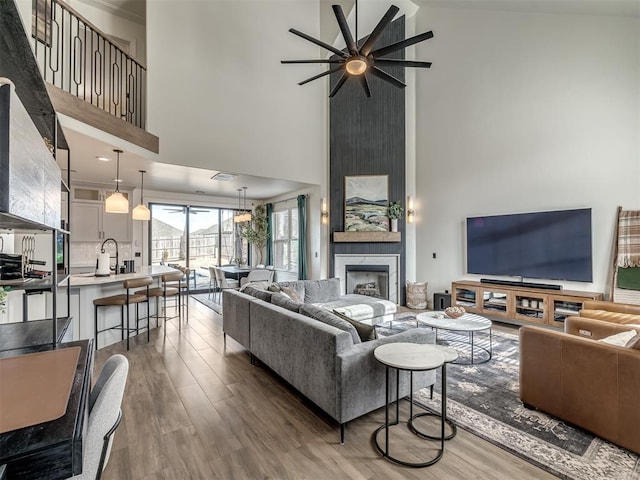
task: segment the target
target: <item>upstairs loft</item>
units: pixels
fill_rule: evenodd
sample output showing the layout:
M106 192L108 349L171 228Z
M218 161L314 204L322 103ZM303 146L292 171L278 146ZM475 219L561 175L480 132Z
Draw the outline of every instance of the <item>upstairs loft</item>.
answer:
M53 116L56 112L132 143L154 153L158 153L159 138L145 130L146 122L146 67L127 54L114 40L65 3L58 0L34 2L30 15L26 15L21 0L9 0L0 4L0 76L10 78L44 138L54 139ZM44 93L35 87L43 78L47 89Z

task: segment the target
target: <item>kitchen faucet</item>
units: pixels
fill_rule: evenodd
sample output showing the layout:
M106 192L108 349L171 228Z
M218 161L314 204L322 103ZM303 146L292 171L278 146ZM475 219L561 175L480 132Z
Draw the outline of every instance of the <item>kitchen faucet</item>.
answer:
M119 253L118 249L118 245L117 241L113 238L108 238L103 241L103 242L101 246L101 253L105 253L105 244L110 241L114 243L116 248L116 253L115 257L116 261L115 268L115 274L118 274Z

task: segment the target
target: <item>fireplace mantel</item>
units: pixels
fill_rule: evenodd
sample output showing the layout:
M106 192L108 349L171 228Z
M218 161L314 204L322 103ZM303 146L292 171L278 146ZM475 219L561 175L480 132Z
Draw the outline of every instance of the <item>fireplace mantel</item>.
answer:
M369 231L355 231L339 232L337 231L333 233L333 241L336 242L401 242L401 232Z

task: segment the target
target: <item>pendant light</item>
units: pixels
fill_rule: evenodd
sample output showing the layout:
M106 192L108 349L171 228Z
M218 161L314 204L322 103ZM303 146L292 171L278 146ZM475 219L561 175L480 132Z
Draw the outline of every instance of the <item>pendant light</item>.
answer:
M143 198L144 188L144 176L145 170L138 170L141 174L141 193L140 204L135 207L132 212L132 218L135 220L142 220L146 221L150 220L150 210L145 206Z
M241 189L238 189L239 201L239 214L234 217L234 221L235 223L239 223L250 222L251 220L251 213L246 211L246 194L247 186L243 187L244 191L244 212L241 211L240 200L240 195Z
M110 213L129 213L129 203L127 198L123 194L119 192L119 159L120 153L124 153L121 151L123 150L116 149L112 150L117 154L117 166L116 185L115 192L110 195L105 201L105 212Z

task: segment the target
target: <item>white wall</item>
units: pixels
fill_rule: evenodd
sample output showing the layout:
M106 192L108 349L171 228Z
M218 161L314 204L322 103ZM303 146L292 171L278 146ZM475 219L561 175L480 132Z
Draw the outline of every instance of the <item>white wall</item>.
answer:
M451 280L479 277L465 275L463 222L466 216L589 207L593 208L593 283L562 283L567 288L606 292L616 208L619 204L627 209L640 208L639 93L639 18L542 14L436 8L420 8L416 31L433 30L436 38L416 48L418 58L434 62L431 70L417 77L417 245L417 273L430 283L430 292L449 289Z
M296 83L324 70L319 65L280 65L281 59L320 58L320 48L288 32L291 26L317 37L319 30L318 1L232 0L166 2L149 0L147 7L147 23L149 107L148 129L160 137L160 161L170 163L319 184L324 180L326 156L326 131L324 106L328 94L326 80L318 80L301 87Z

